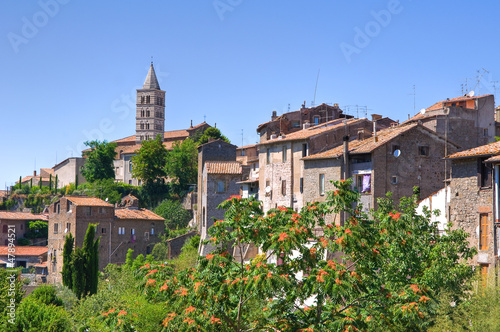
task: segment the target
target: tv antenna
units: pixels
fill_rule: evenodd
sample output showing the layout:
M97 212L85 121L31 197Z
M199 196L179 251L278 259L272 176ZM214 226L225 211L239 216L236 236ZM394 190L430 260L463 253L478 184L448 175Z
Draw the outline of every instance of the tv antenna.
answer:
M476 85L473 90L477 90L479 95L480 88L480 84L481 80L485 73L489 73L489 71L483 68L480 69L482 69L482 73L480 70L477 70L477 75L476 77L477 81Z
M320 72L320 68L318 71L316 83L315 88L314 97L313 101L312 106L315 106L316 95L317 89L319 78Z

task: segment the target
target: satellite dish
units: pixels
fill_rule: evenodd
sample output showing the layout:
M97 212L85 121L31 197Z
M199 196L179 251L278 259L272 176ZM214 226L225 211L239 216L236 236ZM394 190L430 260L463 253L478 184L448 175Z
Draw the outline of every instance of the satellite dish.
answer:
M401 151L398 149L396 149L393 154L395 158L396 156L396 158L399 157L401 155Z
M106 198L105 201L108 202L108 198Z
M469 97L473 97L475 93L472 89L468 94Z
M265 192L268 193L272 192L271 191L271 187L269 186L268 186L265 188Z
M65 228L64 233L67 233L68 230L69 229Z
M426 110L425 108L424 108L420 110L420 114L423 115L425 114Z

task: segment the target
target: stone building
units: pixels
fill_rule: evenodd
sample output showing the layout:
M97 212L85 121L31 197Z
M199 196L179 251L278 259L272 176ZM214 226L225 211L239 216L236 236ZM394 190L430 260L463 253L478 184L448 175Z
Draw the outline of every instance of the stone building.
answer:
M48 219L46 215L21 212L13 211L0 211L0 225L1 229L0 238L0 245L8 245L9 241L13 237L8 235L14 233L15 235L14 239L16 240L25 237L25 233L29 230L28 227L28 223L31 221L41 220L42 221L47 221ZM39 238L36 244L46 244L46 238ZM14 243L17 244L17 241Z
M285 135L291 133L307 128L310 126L314 126L340 118L345 119L352 118L352 116L344 114L337 103L331 106L324 103L315 107L305 108L305 101L300 110L291 112L288 112L278 116L276 111L272 112L271 121L258 125L257 132L260 136L260 142L268 140L283 134Z
M47 255L48 249L44 246L15 246L15 253L9 252L9 247L12 251L12 248L8 246L0 246L0 267L13 267L11 268L21 267L28 268L33 267L35 268L40 265L47 261ZM9 254L14 255L15 257L14 263L11 263Z
M334 189L330 181L340 180L345 177L352 177L354 182L354 189L361 193L361 202L365 211L376 207L376 199L385 196L387 192L391 192L397 204L398 198L412 196L414 187L418 187L421 196L426 197L444 187L445 176L443 159L447 153L458 151L459 146L448 141L431 130L418 123L414 123L385 129L366 139L355 139L348 142L347 146L348 156L347 171L344 165L344 145L303 158L304 178L303 196L304 202L319 201L324 201L326 192ZM346 170L347 176L343 175Z
M133 249L135 255L142 254L146 255L150 253L155 243L160 241L159 234L165 231L164 219L148 210L137 208L138 202L130 202L127 208L116 208L112 205L98 198L81 196L64 196L49 206L49 215L48 262L49 282L56 283L61 282L61 274L63 263L63 250L66 234L71 233L75 239L75 245L81 248L89 223L96 224L96 237L100 237L99 250L99 269L103 270L108 263L119 264L125 263L127 249Z
M447 158L451 160L451 179L450 183L447 215L454 228L461 228L470 234L469 239L470 246L477 248L478 254L471 263L481 268L481 273L484 277L498 265L499 250L500 204L499 186L500 182L500 141L452 154Z
M241 197L246 198L253 196L257 199L259 199L258 192L259 194L259 154L258 145L256 144L254 145L249 145L237 148L237 153L236 160L249 167L248 175L245 175L242 180L243 181L238 182L241 186Z
M456 143L463 149L468 149L483 145L492 142L494 139L496 127L495 124L495 106L494 95L485 95L472 97L467 95L441 101L422 111L404 123L413 122L420 122L426 127Z
M53 169L47 168L41 168L39 173L38 176L36 170L33 171L33 175L27 176L21 179L21 184L24 185L28 185L39 186L41 181L42 182L42 186L49 186L51 178L53 187L55 183L55 177ZM16 181L16 184L20 182Z
M58 186L63 187L72 183L79 185L86 181L82 174L82 168L85 163L85 159L80 157L72 157L66 159L53 167L54 175L58 177Z
M198 234L198 232L194 230L191 231L187 233L168 240L166 241L167 249L168 247L167 259L174 259L178 257L182 252L182 248L187 241Z
M303 207L303 188L305 183L301 158L330 149L341 144L344 136L364 138L371 135L373 123L366 119L351 119L345 120L337 119L319 125L264 141L259 144L259 197L263 204L264 211L280 206L286 206L297 210Z

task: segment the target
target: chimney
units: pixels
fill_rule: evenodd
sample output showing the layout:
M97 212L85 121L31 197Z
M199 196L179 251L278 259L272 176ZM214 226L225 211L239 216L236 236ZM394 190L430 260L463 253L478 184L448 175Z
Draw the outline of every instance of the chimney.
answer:
M310 122L308 120L304 120L306 121L303 123L303 129L306 129L310 127Z
M35 169L33 172L33 176L36 177L37 174L35 173L37 173Z
M193 121L191 119L191 124L190 128L193 128Z
M373 126L373 134L374 142L376 142L378 141L376 125L376 121L382 118L382 116L377 114L371 114L372 118Z
M273 110L272 113L271 121L274 121L277 117L277 111L275 110Z

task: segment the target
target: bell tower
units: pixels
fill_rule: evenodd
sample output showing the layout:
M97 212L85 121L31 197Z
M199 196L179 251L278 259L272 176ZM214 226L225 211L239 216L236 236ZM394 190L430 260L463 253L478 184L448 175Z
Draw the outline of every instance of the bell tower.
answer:
M139 144L144 140L154 140L159 133L163 139L164 132L165 112L165 91L161 90L158 82L152 62L142 89L137 89L136 120L136 143Z

